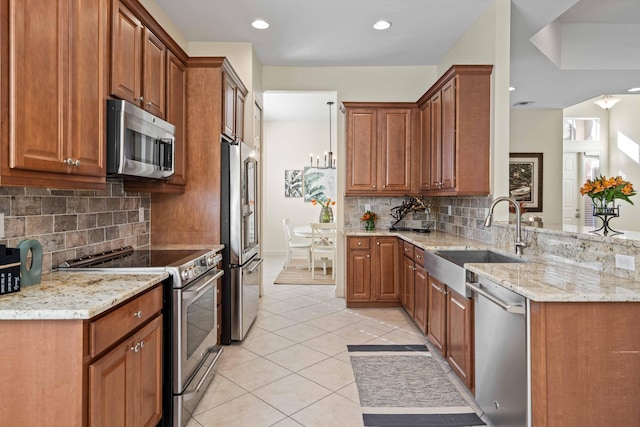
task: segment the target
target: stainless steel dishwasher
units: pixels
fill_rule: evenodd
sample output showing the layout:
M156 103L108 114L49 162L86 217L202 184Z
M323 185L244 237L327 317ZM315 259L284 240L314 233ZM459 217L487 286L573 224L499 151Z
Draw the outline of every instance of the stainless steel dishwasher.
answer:
M467 293L473 295L475 314L475 369L476 401L496 427L521 427L529 425L528 382L527 339L527 309L526 298L482 277L478 280L466 283Z

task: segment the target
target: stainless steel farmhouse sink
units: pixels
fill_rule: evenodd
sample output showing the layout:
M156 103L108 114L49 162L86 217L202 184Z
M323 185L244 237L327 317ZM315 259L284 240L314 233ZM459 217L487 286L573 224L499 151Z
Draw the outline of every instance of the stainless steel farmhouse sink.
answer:
M472 274L464 269L464 263L523 263L527 261L514 256L513 257L489 250L442 250L434 252L425 251L425 269L434 277L462 295L466 295L466 290L467 274Z
M435 254L461 267L466 263L522 263L527 262L520 258L506 255L489 250L447 250L443 251L437 251Z

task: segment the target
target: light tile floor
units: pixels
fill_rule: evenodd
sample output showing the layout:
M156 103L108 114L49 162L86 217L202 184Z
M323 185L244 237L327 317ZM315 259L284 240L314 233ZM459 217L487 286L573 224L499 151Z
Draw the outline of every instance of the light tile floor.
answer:
M216 367L217 373L186 427L248 427L275 426L279 427L300 426L342 427L363 426L357 390L349 360L346 345L368 343L391 344L405 344L428 343L402 308L382 309L346 309L344 299L334 297L334 286L274 285L273 281L282 268L284 257L267 256L264 263L263 273L264 295L261 299L259 313L246 338L225 348ZM440 360L459 389L468 397L468 392L444 362Z

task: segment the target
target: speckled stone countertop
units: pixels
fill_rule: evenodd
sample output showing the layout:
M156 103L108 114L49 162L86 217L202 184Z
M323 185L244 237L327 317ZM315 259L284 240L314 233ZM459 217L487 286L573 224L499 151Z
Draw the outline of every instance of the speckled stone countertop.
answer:
M134 274L54 271L43 275L41 284L23 287L19 292L4 295L0 295L0 320L36 320L89 319L101 313L158 284L169 276L166 272L151 274Z
M475 264L465 264L466 269L495 282L534 301L546 302L640 302L640 282L627 278L623 278L570 264L549 261L539 257L524 256L525 263ZM396 236L427 251L477 249L489 249L502 253L506 253L490 244L439 231L424 233L377 230L370 231L360 230L343 230L344 236ZM508 255L516 256L512 252Z

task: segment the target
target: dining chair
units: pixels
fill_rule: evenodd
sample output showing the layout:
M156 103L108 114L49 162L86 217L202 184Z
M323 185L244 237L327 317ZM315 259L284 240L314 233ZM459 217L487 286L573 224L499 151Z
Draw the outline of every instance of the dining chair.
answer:
M332 263L332 278L335 279L337 253L336 242L336 223L311 223L312 236L311 241L311 263L312 279L315 279L315 259L322 259L323 267L323 272L326 276L327 260L331 259Z
M289 218L283 218L282 222L284 231L285 239L287 246L287 251L286 258L284 266L285 270L289 268L293 251L297 250L301 251L305 250L307 261L307 265L308 269L311 269L311 242L308 241L302 242L292 240L291 232L289 224Z

